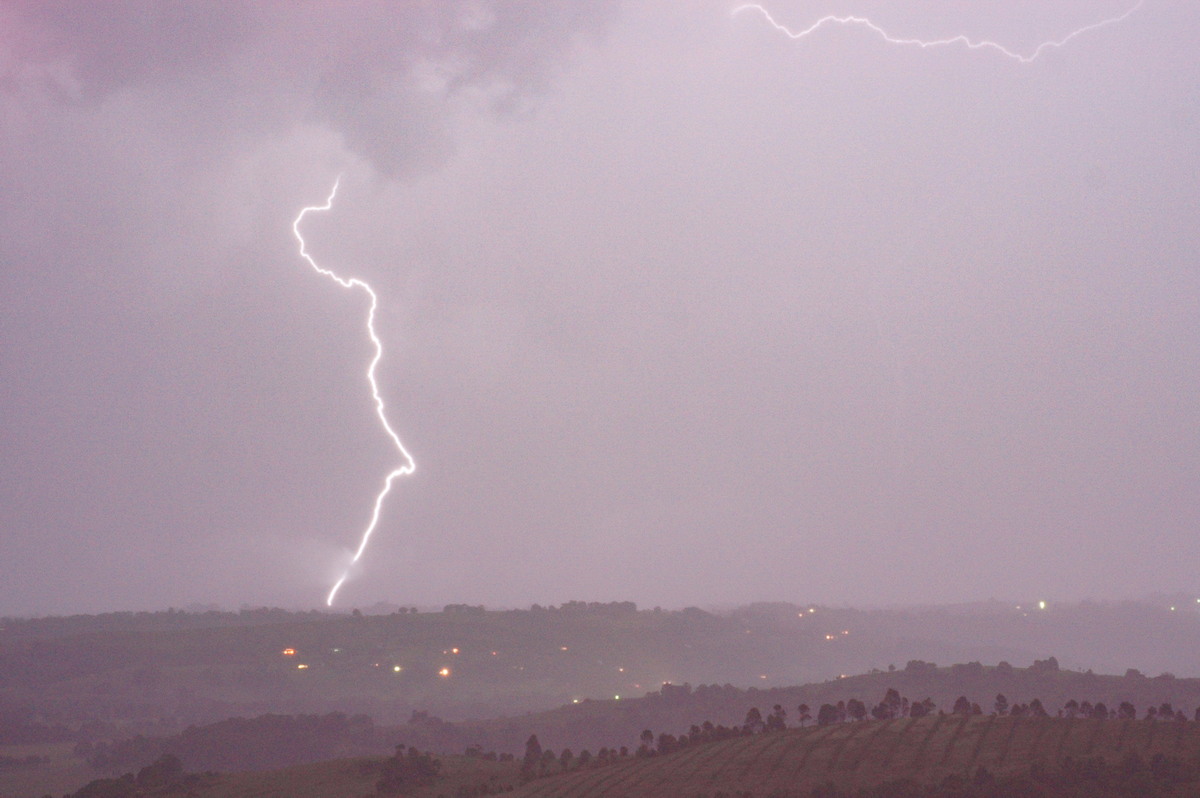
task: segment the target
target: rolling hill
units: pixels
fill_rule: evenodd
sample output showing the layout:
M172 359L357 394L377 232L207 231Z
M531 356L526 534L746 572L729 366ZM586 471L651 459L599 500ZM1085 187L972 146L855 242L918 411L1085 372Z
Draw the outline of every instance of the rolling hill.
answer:
M993 779L1041 771L1050 775L1083 762L1099 773L1099 761L1150 770L1157 754L1191 764L1200 760L1200 725L1194 722L1047 718L949 714L912 718L844 723L738 737L689 747L665 756L633 757L612 765L536 779L513 792L514 798L693 798L719 795L800 796L829 783L845 791L908 779L919 784L937 784L952 776L970 782L981 777Z

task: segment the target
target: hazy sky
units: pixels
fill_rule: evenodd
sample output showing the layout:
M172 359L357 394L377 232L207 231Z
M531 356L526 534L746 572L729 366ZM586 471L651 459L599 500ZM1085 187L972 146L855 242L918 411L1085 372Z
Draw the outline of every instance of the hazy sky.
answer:
M366 295L342 289L300 261L290 224L345 174L333 210L305 218L304 233L321 264L372 283L379 295L380 389L418 472L397 482L361 566L339 595L339 606L628 600L673 607L769 599L863 604L1001 597L1112 598L1194 588L1200 546L1200 4L1150 0L1122 22L1088 32L1024 65L991 49L896 47L864 27L828 25L797 41L726 2L2 3L0 20L0 613L87 611L205 603L318 606L347 561L396 454L374 415L367 379ZM1130 9L1130 0L770 0L775 19L799 30L827 14L868 16L899 39L968 35L1023 52Z

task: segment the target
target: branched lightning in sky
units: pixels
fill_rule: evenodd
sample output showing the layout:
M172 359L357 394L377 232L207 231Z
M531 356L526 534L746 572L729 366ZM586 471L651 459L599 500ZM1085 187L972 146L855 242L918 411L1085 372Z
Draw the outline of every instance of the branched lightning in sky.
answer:
M1007 58L1026 64L1032 62L1048 49L1060 48L1085 33L1125 21L1143 5L1144 0L1139 1L1121 15L1096 22L1077 29L1060 39L1040 43L1029 55L1015 52L1000 44L989 40L973 40L964 34L945 39L927 40L895 37L866 17L826 15L802 30L793 30L778 22L765 7L757 4L744 4L733 9L732 16L751 10L759 12L772 27L794 40L802 39L828 24L853 25L867 28L888 43L895 45L917 46L923 49L946 46L957 45L974 50L992 50Z
M327 605L331 606L338 591L349 575L350 569L362 556L370 538L378 523L383 503L397 477L414 473L415 462L386 418L385 407L375 377L375 371L383 352L382 343L373 327L377 303L377 296L369 284L358 278L343 278L331 270L318 265L308 252L299 228L306 214L315 211L328 211L331 207L340 182L339 175L324 205L304 207L293 222L293 232L300 245L300 256L306 260L315 271L335 281L344 288L360 288L371 298L366 325L367 333L375 348L375 352L366 373L380 422L401 456L402 464L387 474L384 484L375 501L370 521L362 534L358 548L346 570L333 586L327 597Z

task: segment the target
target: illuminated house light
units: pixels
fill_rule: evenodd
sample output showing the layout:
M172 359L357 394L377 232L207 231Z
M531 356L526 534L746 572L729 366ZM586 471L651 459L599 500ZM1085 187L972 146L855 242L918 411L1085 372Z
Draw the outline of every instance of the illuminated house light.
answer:
M308 665L303 663L299 663L298 665L297 663L297 669L304 670L304 669L308 669L310 667Z
M294 648L286 648L282 650L282 656L295 656L296 652Z
M437 672L442 677L449 677L451 672L449 668L444 667Z
M392 670L396 673L400 673L403 670L401 665L394 665Z

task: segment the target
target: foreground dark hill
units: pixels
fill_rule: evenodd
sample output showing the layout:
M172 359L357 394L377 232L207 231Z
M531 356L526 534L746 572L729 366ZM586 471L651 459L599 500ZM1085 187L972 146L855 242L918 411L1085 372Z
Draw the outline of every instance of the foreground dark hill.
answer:
M949 714L844 723L736 736L712 742L690 744L669 754L581 760L579 756L500 761L463 755L436 758L435 767L416 770L410 765L431 759L411 751L387 759L379 757L334 760L266 772L217 774L177 773L168 778L150 778L148 770L90 784L73 798L320 798L396 798L466 798L502 794L523 798L905 798L1192 798L1200 793L1200 724L1194 722ZM410 766L397 770L398 761Z
M1101 769L1118 763L1133 784L1142 771L1150 782L1163 770L1174 770L1177 781L1165 794L1197 795L1194 767L1200 760L1200 723L1174 721L1073 719L949 714L840 724L744 736L692 746L664 756L634 757L611 765L536 779L511 794L517 798L691 798L749 793L760 798L811 795L813 789L829 784L846 791L907 779L919 784L938 784L956 776L966 783L1042 772L1061 774L1065 763L1068 779L1109 778ZM1130 795L1160 794L1149 787ZM1029 795L1062 793L1024 792ZM1080 762L1080 774L1071 770Z

